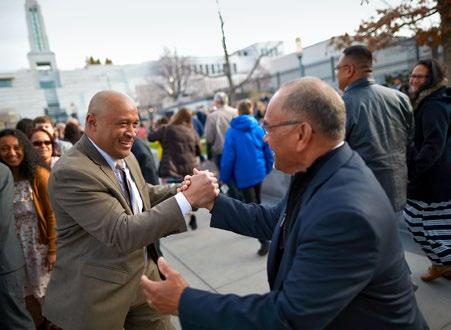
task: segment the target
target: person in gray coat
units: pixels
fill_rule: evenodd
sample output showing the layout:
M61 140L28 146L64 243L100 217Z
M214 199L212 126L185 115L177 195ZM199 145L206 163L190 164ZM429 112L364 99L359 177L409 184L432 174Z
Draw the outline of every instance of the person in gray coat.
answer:
M358 45L345 48L335 69L340 90L343 90L343 99L345 103L347 119L346 128L346 140L352 149L358 152L368 166L373 172L385 191L396 213L402 211L406 202L407 180L407 155L413 145L414 129L413 113L408 97L399 91L376 84L372 77L372 53L364 46Z
M0 329L34 329L34 323L26 308L23 289L23 282L25 274L24 269L24 258L16 235L13 205L13 198L14 188L12 175L8 167L0 163L0 307Z

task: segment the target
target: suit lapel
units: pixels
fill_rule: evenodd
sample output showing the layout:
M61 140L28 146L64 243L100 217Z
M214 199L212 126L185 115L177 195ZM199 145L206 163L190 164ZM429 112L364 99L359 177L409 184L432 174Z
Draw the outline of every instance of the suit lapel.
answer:
M353 152L346 142L338 152L329 159L314 177L302 197L302 205L306 205L320 186L353 156ZM285 279L287 275L286 272L281 272L283 268L284 256L281 257L280 262L280 266L276 264L277 260L276 259L277 251L282 231L281 229L282 225L285 220L286 206L288 197L288 193L285 198L285 204L272 238L271 246L268 258L268 280L271 289L277 289ZM296 223L298 224L293 226L293 231L303 225L300 223ZM304 206L301 206L300 210L304 210ZM299 213L293 216L299 217Z
M105 175L109 180L118 198L122 205L127 211L128 214L133 214L131 208L122 192L118 181L113 171L109 165L103 157L98 151L86 135L83 135L76 147L80 149L82 153L83 153L93 161Z
M145 193L142 189L146 184L143 179L140 168L136 166L136 162L132 162L132 156L130 155L124 159L130 172L132 178L135 183L143 203L144 210L146 210L150 209L150 203L149 198L144 198L145 194Z
M279 267L276 262L277 262L276 258L278 249L281 232L281 228L285 219L287 197L285 197L284 205L283 210L280 214L279 218L272 237L270 248L268 256L267 267L267 271L268 281L271 289L273 288L274 282L277 276L277 271Z

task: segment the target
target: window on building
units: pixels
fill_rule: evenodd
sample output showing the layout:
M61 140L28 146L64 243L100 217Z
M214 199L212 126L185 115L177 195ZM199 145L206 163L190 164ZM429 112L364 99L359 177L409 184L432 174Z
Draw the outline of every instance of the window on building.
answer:
M13 78L0 78L0 88L8 88L12 87L12 84Z
M233 69L234 73L237 73L237 67L236 63L233 63Z
M54 81L40 81L40 88L45 89L50 89L55 88L55 86Z
M200 63L199 68L199 72L202 73L203 73L203 67Z
M38 15L37 9L36 8L32 8L29 10L31 19L32 33L34 37L35 45L38 51L43 51L44 49L44 45L43 38L41 32L42 32Z
M37 62L36 65L36 69L39 71L48 71L52 70L52 67L50 62Z
M205 72L208 76L209 72L209 65L207 64L205 64Z
M211 64L211 70L212 74L213 74L217 73L215 71L215 65L213 64Z

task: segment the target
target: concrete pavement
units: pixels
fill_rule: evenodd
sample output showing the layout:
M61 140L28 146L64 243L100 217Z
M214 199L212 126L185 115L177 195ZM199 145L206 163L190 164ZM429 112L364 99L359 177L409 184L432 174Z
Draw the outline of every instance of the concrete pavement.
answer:
M161 242L164 255L171 265L184 276L192 287L219 293L234 293L240 295L244 295L252 293L264 293L269 290L267 282L266 269L266 257L261 257L256 254L260 243L255 239L242 236L233 233L211 228L209 226L210 214L205 210L198 210L197 215L199 228L195 231L189 231L185 233L164 238ZM451 330L451 281L442 278L430 283L421 282L420 276L429 266L428 260L412 240L408 232L401 230L401 237L405 248L406 258L412 272L412 277L419 286L416 296L419 305L431 329L436 330ZM263 201L270 204L275 203L285 191L290 178L276 171L265 180L263 188ZM174 318L174 323L179 330L180 326L177 318Z

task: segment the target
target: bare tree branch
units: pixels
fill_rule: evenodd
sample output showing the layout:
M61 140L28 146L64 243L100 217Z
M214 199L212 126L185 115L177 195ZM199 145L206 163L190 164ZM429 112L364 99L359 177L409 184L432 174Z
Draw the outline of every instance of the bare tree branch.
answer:
M172 51L165 47L163 54L158 61L157 68L157 77L154 82L155 86L159 88L167 94L171 98L175 100L186 93L189 79L192 75L191 62L188 57L178 55L177 50Z
M254 73L257 69L258 68L263 57L265 57L265 54L260 54L256 60L255 61L253 66L244 80L241 81L236 87L236 89L238 89L242 87L244 85L249 82L252 77ZM274 47L276 47L280 46L282 42L278 42L276 46Z

